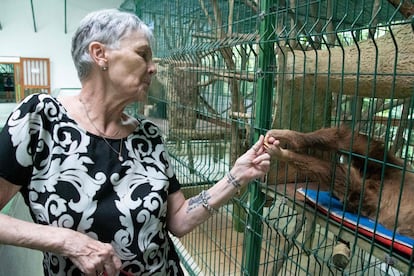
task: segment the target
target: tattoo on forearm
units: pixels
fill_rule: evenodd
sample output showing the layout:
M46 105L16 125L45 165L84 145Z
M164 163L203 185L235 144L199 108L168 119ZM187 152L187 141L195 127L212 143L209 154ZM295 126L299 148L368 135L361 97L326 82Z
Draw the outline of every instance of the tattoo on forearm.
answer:
M189 201L187 209L187 213L188 213L192 210L201 205L202 205L202 202L201 195L196 195L198 196L195 196L189 199Z
M201 205L203 205L203 201L201 193L200 194L189 199L189 201L187 209L187 213ZM208 192L205 192L205 196L207 200L211 198L211 197Z

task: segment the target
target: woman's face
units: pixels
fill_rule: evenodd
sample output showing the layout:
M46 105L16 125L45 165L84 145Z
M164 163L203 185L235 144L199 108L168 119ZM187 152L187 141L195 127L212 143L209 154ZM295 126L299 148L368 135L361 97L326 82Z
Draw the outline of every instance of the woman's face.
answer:
M109 82L106 84L113 87L110 87L133 101L144 101L147 97L147 92L150 85L152 76L156 73L156 68L154 63L152 60L152 52L149 41L143 33L136 31L138 32L133 32L121 39L118 49L106 49Z

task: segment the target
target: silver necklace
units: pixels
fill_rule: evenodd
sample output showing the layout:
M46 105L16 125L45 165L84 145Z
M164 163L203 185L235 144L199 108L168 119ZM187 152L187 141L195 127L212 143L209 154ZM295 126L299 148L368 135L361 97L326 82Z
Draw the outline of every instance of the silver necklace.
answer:
M110 149L118 155L118 160L121 162L123 162L122 151L123 142L123 138L121 138L119 151L118 151L109 143L105 137L105 136L110 137L106 135L98 129L91 118L90 119L89 113L83 101L82 101L79 96L79 100L83 107L85 111L87 117L89 121ZM111 138L119 134L120 130L118 130L118 132L110 138Z

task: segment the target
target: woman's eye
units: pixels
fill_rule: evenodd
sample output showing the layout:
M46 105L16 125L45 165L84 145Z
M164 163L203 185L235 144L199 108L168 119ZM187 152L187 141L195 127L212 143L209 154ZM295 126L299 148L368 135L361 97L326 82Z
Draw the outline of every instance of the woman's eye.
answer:
M138 52L138 55L142 57L145 61L148 61L149 57L149 54L145 52Z

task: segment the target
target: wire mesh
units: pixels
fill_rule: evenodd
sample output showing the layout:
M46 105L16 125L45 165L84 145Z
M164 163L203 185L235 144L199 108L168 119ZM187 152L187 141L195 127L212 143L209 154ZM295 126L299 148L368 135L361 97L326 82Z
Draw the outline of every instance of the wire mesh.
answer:
M412 135L414 64L412 58L413 24L409 16L413 6L410 1L269 1L136 1L139 15L154 26L155 37L154 48L158 70L157 79L151 87L149 101L142 110L163 129L176 172L186 196L191 197L223 177L237 157L248 148L257 137L269 129L288 129L303 132L309 132L322 128L348 125L353 131L383 142L385 147L382 157L373 160L382 165L379 174L381 191L386 166L392 166L386 159L388 152L403 160L404 165L397 168L405 175L412 174L413 142ZM185 267L194 275L412 275L413 254L403 255L394 246L395 237L391 237L391 245L379 244L375 239L362 235L357 228L351 228L342 221L336 221L299 197L296 192L299 187L311 187L314 183L299 173L290 178L290 169L276 162L265 182L254 182L220 209L220 213L183 238L174 240ZM345 245L348 251L338 265L337 256L338 245ZM335 160L357 155L351 151L344 151L335 156ZM412 189L413 183L405 183L403 178L399 183L401 192L403 186ZM363 180L371 172L361 171ZM366 162L371 161L368 156L361 156ZM335 183L323 183L330 187ZM396 214L401 206L398 202Z

